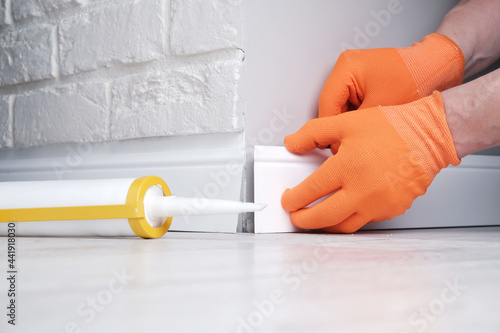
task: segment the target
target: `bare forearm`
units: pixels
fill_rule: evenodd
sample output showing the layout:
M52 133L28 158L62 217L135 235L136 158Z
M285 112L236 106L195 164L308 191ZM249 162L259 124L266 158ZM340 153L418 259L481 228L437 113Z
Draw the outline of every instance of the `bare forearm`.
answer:
M496 0L463 0L447 14L436 32L452 39L458 44L464 54L466 62L464 78L467 78L481 71L497 60L500 56L500 25L497 18L500 13L500 1Z
M488 74L466 84L444 91L442 95L446 113L446 117L453 139L458 156L461 158L469 154L485 149L500 145L500 69Z

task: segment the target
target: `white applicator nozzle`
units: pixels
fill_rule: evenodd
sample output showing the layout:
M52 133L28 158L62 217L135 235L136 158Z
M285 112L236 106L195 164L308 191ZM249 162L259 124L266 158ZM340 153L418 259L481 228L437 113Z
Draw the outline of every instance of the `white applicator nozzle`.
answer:
M163 220L168 217L175 216L206 215L217 214L227 214L260 211L267 206L263 204L250 203L235 201L214 199L200 198L187 198L172 196L165 197L152 197L145 201L145 206L147 215L154 219L159 218Z

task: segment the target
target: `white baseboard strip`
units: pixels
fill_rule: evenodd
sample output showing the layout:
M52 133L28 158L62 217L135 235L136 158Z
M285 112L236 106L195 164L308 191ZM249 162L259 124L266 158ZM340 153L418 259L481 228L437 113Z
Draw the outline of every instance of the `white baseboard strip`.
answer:
M500 156L490 156L472 155L464 158L458 167L450 167L441 171L428 189L427 194L416 199L412 206L405 214L394 219L366 225L363 229L392 229L471 226L500 225ZM296 232L300 231L290 223L289 214L282 209L280 201L283 191L298 184L317 168L331 154L329 150L322 151L318 150L304 155L296 155L289 152L284 147L264 146L255 146L254 183L254 201L269 205L263 211L255 213L255 233Z

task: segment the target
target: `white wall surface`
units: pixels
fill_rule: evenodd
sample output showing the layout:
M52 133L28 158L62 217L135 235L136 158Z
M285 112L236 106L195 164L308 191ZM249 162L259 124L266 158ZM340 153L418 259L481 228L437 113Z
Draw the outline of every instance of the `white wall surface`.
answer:
M245 73L243 81L242 95L246 104L245 128L249 145L282 145L284 136L297 130L308 120L317 116L317 106L320 93L338 57L343 49L352 47L365 48L410 46L413 42L420 41L422 37L435 31L444 15L459 1L455 0L353 0L349 1L341 0L254 0L242 2L243 28L245 59ZM387 20L378 19L380 11L393 12ZM360 30L366 37L360 37Z

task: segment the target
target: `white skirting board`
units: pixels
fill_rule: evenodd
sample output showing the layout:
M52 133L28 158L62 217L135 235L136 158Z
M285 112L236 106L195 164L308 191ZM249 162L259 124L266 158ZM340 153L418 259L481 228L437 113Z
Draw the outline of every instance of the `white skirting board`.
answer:
M425 195L416 199L411 207L405 214L394 219L366 225L363 229L391 229L500 225L500 156L491 156L472 155L464 158L458 167L450 167L441 171L436 177ZM254 181L254 201L269 205L263 211L255 213L255 233L292 232L300 231L290 223L289 214L282 209L280 201L283 191L298 184L316 169L331 154L329 150L319 150L301 155L293 154L287 151L285 147L265 146L255 146Z
M81 143L75 144L63 144L42 147L0 150L0 181L57 180L123 178L132 178L153 175L160 177L165 181L174 195L186 197L202 197L241 201L241 194L245 149L243 135L239 133L220 134L142 139L98 144ZM170 231L220 232L236 233L240 216L236 214L229 215L215 215L180 217L174 217Z

